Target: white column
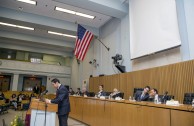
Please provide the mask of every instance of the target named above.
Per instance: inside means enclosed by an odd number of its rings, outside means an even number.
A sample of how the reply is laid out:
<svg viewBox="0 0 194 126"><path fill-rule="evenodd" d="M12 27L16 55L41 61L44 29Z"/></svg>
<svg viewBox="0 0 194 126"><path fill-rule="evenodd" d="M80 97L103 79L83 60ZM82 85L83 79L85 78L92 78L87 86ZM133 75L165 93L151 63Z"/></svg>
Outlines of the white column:
<svg viewBox="0 0 194 126"><path fill-rule="evenodd" d="M46 88L48 91L48 93L55 93L56 91L56 89L52 86L51 81L53 78L54 77L47 76L47 83Z"/></svg>
<svg viewBox="0 0 194 126"><path fill-rule="evenodd" d="M17 91L18 86L19 74L15 74L14 72L13 78L12 91Z"/></svg>

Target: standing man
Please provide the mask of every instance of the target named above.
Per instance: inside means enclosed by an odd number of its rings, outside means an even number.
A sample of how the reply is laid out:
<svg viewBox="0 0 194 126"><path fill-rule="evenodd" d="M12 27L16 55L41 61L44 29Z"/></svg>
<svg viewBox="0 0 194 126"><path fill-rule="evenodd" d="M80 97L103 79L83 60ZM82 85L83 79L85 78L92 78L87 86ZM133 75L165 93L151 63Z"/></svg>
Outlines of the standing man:
<svg viewBox="0 0 194 126"><path fill-rule="evenodd" d="M40 92L40 89L37 84L36 84L33 89L33 92L37 94L41 93Z"/></svg>
<svg viewBox="0 0 194 126"><path fill-rule="evenodd" d="M46 103L51 103L58 104L58 114L59 122L59 126L68 126L67 121L70 110L69 94L68 91L64 85L60 84L60 81L59 80L55 78L55 80L54 78L51 82L53 86L53 87L57 89L56 94L56 98L51 100L47 99L45 99Z"/></svg>

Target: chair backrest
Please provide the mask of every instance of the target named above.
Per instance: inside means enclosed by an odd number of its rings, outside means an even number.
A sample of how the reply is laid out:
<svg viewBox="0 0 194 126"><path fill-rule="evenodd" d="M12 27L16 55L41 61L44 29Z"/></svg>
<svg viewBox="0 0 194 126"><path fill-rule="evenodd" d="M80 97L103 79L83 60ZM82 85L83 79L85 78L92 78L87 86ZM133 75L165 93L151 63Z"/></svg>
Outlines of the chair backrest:
<svg viewBox="0 0 194 126"><path fill-rule="evenodd" d="M142 92L143 90L143 88L134 88L133 96L136 96L134 95L138 92Z"/></svg>
<svg viewBox="0 0 194 126"><path fill-rule="evenodd" d="M172 95L166 95L166 99L164 100L169 100L174 99L174 96ZM162 101L163 100L163 96L165 95L159 95L159 97Z"/></svg>
<svg viewBox="0 0 194 126"><path fill-rule="evenodd" d="M183 104L187 104L191 105L192 103L193 98L194 100L194 93L185 93L184 96Z"/></svg>
<svg viewBox="0 0 194 126"><path fill-rule="evenodd" d="M88 92L88 97L94 97L95 95L95 93L93 92Z"/></svg>
<svg viewBox="0 0 194 126"><path fill-rule="evenodd" d="M124 93L123 92L120 93L121 95L122 100L124 97Z"/></svg>
<svg viewBox="0 0 194 126"><path fill-rule="evenodd" d="M113 92L105 92L106 96L108 96Z"/></svg>
<svg viewBox="0 0 194 126"><path fill-rule="evenodd" d="M174 96L172 95L167 95L167 100L175 99L174 98Z"/></svg>

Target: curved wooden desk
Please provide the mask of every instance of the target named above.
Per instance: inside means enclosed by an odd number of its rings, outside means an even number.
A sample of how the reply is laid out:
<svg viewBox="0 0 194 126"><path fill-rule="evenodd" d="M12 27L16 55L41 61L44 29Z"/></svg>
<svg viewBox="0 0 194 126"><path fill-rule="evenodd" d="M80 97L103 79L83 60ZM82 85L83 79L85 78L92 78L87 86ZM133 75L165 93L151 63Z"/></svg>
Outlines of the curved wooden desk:
<svg viewBox="0 0 194 126"><path fill-rule="evenodd" d="M92 126L147 126L194 126L194 108L192 111L191 105L189 106L185 105L177 106L168 106L164 104L156 104L149 102L134 102L126 100L121 101L109 100L103 100L95 98L87 98L76 96L70 96L70 100L71 108L70 117L76 119Z"/></svg>

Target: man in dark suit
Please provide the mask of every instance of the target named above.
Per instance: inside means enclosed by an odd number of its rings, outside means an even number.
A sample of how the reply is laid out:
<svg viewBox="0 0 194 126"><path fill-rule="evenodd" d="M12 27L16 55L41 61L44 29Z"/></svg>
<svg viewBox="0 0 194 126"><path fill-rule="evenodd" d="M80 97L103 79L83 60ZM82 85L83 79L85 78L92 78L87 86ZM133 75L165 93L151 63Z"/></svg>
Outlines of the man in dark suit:
<svg viewBox="0 0 194 126"><path fill-rule="evenodd" d="M149 85L148 87L147 85L142 92L136 92L135 96L135 100L138 101L147 101L149 98L149 94L148 93L150 89Z"/></svg>
<svg viewBox="0 0 194 126"><path fill-rule="evenodd" d="M103 90L103 85L100 85L99 87L99 91L96 95L97 97L106 96L106 94Z"/></svg>
<svg viewBox="0 0 194 126"><path fill-rule="evenodd" d="M79 88L77 88L76 96L77 95L79 96L82 95L81 89Z"/></svg>
<svg viewBox="0 0 194 126"><path fill-rule="evenodd" d="M51 100L47 99L46 100L45 99L46 103L51 103L58 104L58 114L59 122L59 126L68 126L67 121L70 110L69 94L68 91L64 85L60 84L60 81L59 80L55 78L56 79L54 79L51 81L53 86L57 89L56 94L56 98Z"/></svg>
<svg viewBox="0 0 194 126"><path fill-rule="evenodd" d="M36 86L34 86L33 91L34 93L39 94L40 90L40 89L36 83Z"/></svg>

